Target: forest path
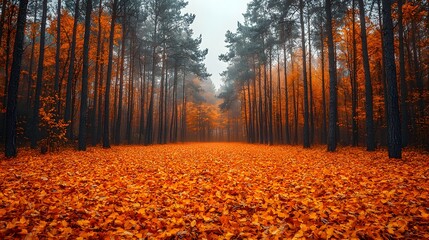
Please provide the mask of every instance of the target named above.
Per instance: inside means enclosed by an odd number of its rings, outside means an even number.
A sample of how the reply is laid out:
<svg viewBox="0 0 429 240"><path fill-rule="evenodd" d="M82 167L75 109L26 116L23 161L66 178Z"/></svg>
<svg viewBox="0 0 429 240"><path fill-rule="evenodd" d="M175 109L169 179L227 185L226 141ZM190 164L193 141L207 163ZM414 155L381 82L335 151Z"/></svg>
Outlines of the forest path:
<svg viewBox="0 0 429 240"><path fill-rule="evenodd" d="M389 160L385 151L370 153L358 148L343 148L335 153L327 153L324 146L306 150L299 146L270 146L239 143L190 143L148 146L118 146L111 149L91 148L84 153L70 150L44 155L31 151L21 150L17 159L0 161L0 238L32 236L45 237L98 238L117 235L121 238L165 238L169 237L196 238L274 238L311 237L315 238L390 237L429 238L429 159L428 155L411 151L405 152L403 160Z"/></svg>

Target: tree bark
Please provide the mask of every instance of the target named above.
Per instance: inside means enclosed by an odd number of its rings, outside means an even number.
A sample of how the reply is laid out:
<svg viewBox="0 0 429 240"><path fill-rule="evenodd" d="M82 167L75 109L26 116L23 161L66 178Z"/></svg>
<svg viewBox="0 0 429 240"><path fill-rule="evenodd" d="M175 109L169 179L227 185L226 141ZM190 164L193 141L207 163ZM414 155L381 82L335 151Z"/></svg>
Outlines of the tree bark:
<svg viewBox="0 0 429 240"><path fill-rule="evenodd" d="M357 110L358 98L357 74L357 49L356 42L355 13L355 0L353 0L352 3L352 56L352 80L351 84L352 92L352 146L357 146L359 141L358 122Z"/></svg>
<svg viewBox="0 0 429 240"><path fill-rule="evenodd" d="M337 92L337 84L336 65L334 47L332 23L332 13L331 0L325 0L325 8L327 19L328 48L329 68L330 81L329 88L330 97L329 102L329 115L328 138L328 151L333 153L336 149L337 145L337 138L336 134L337 130L338 108Z"/></svg>
<svg viewBox="0 0 429 240"><path fill-rule="evenodd" d="M58 0L57 5L57 20L56 41L56 47L55 62L54 91L57 103L56 106L56 113L59 118L59 116L61 103L59 98L60 92L59 93L60 86L59 88L60 82L60 57L61 37L61 0Z"/></svg>
<svg viewBox="0 0 429 240"><path fill-rule="evenodd" d="M96 109L98 108L99 86L99 69L100 65L101 43L101 38L102 28L101 24L102 4L102 0L99 0L98 12L97 41L96 59L95 66L94 77L95 75L94 84L93 109L92 114L93 114L91 126L92 128L92 146L94 146L98 143L98 139L99 139L97 135L98 130L97 121L98 118L97 113L101 109Z"/></svg>
<svg viewBox="0 0 429 240"><path fill-rule="evenodd" d="M387 88L387 111L388 133L388 148L389 158L396 158L400 159L402 156L402 151L401 128L399 111L397 86L396 67L394 52L394 38L393 25L391 13L391 0L382 0L383 7L382 11L383 15L383 46L385 69Z"/></svg>
<svg viewBox="0 0 429 240"><path fill-rule="evenodd" d="M106 85L105 96L105 104L103 134L103 148L110 148L110 137L109 133L110 109L109 104L110 106L110 95L111 77L112 73L113 51L113 44L114 40L115 22L116 20L118 0L113 0L112 11L112 15L110 27L109 46L108 66L107 73Z"/></svg>
<svg viewBox="0 0 429 240"><path fill-rule="evenodd" d="M309 148L310 146L310 142L309 121L309 114L308 93L307 76L306 57L305 36L304 26L303 11L304 6L303 1L304 0L300 0L300 15L301 35L301 39L302 57L303 71L302 75L303 79L304 93L303 95L304 99L304 121L303 140L303 144L304 148Z"/></svg>
<svg viewBox="0 0 429 240"><path fill-rule="evenodd" d="M84 39L83 48L83 62L82 77L81 100L79 131L78 148L79 151L86 151L87 145L87 129L88 107L88 86L89 52L89 48L91 20L92 4L92 0L87 0L86 4L85 25Z"/></svg>
<svg viewBox="0 0 429 240"><path fill-rule="evenodd" d="M403 5L403 0L398 0L398 22L399 44L399 57L400 85L401 99L400 97L401 105L401 109L402 119L401 123L402 145L403 147L407 146L409 142L409 131L408 127L409 123L409 113L407 100L408 98L408 89L406 79L405 64L404 41L403 17L402 7Z"/></svg>
<svg viewBox="0 0 429 240"><path fill-rule="evenodd" d="M18 16L16 28L16 32L14 45L13 56L10 78L8 88L8 97L6 111L6 132L5 151L5 155L7 158L16 157L17 153L16 138L16 133L17 111L16 113L19 82L21 70L21 63L22 57L24 50L23 46L24 44L24 36L26 20L28 0L20 0L19 5Z"/></svg>
<svg viewBox="0 0 429 240"><path fill-rule="evenodd" d="M124 78L124 74L125 68L124 70L125 54L126 34L126 23L124 23L122 27L122 40L121 55L120 59L121 59L120 67L119 88L119 96L117 117L115 129L115 144L120 144L121 137L121 133L122 113L122 109L123 103L122 105L123 92Z"/></svg>
<svg viewBox="0 0 429 240"><path fill-rule="evenodd" d="M70 64L68 73L68 77L66 91L66 103L65 114L64 118L65 122L69 124L67 128L67 138L72 141L73 135L73 130L71 120L72 122L72 94L73 96L72 90L74 74L75 56L76 43L77 31L77 27L79 15L79 0L76 0L75 6L74 19L72 34L72 38L70 54Z"/></svg>
<svg viewBox="0 0 429 240"><path fill-rule="evenodd" d="M372 86L370 69L369 58L367 43L367 38L365 18L365 12L363 0L358 0L360 17L361 34L362 48L362 54L364 70L365 80L365 100L366 122L366 141L367 151L374 151L376 146L375 145L375 141L373 113L373 93Z"/></svg>

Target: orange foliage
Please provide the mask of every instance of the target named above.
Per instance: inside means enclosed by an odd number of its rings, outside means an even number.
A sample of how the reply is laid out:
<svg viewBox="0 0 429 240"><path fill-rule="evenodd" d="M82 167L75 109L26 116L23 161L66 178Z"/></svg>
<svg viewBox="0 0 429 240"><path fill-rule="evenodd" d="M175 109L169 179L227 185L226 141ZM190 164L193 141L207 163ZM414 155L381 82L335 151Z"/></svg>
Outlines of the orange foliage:
<svg viewBox="0 0 429 240"><path fill-rule="evenodd" d="M145 238L226 239L249 238L281 239L302 238L328 239L389 238L429 238L429 215L428 206L429 188L427 180L429 170L428 155L411 151L405 152L403 161L390 161L384 152L366 152L362 149L350 148L340 149L338 153L327 153L321 148L303 150L299 147L212 143L141 147L115 147L109 150L93 148L86 152L67 151L42 156L32 151L21 151L20 156L12 161L0 161L0 238L44 238L99 239L111 237L125 239Z"/></svg>

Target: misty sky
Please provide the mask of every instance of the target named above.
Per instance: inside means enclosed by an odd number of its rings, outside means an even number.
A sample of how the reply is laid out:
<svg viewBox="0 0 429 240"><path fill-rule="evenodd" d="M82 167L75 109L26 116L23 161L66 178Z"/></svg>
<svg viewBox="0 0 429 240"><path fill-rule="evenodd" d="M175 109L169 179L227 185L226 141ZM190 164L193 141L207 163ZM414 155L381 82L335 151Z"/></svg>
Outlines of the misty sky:
<svg viewBox="0 0 429 240"><path fill-rule="evenodd" d="M222 82L219 74L225 70L226 70L227 64L218 60L219 55L227 52L227 48L225 48L225 34L228 29L235 32L237 25L237 21L243 22L243 18L242 14L246 11L247 4L251 0L188 0L188 5L184 12L194 13L197 16L191 28L194 30L195 36L202 34L202 49L208 48L209 52L206 58L205 62L208 72L212 74L211 78L217 89L218 89Z"/></svg>

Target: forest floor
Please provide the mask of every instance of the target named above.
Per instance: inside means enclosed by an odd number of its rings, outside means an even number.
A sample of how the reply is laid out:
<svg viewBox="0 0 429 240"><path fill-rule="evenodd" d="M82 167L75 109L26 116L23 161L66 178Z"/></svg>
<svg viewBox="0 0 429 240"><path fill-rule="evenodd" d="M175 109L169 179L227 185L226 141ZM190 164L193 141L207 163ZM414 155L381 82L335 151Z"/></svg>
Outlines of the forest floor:
<svg viewBox="0 0 429 240"><path fill-rule="evenodd" d="M301 147L253 145L237 143L194 143L156 146L118 146L111 149L91 148L85 152L69 150L43 155L31 150L21 150L17 159L0 159L0 239L20 238L35 239L55 238L86 239L97 239L110 237L132 239L140 238L151 239L252 239L267 238L272 239L387 238L429 239L429 154L416 151L405 151L403 160L389 160L385 151L369 153L360 148L341 148L337 153L327 153L324 146L306 150Z"/></svg>

